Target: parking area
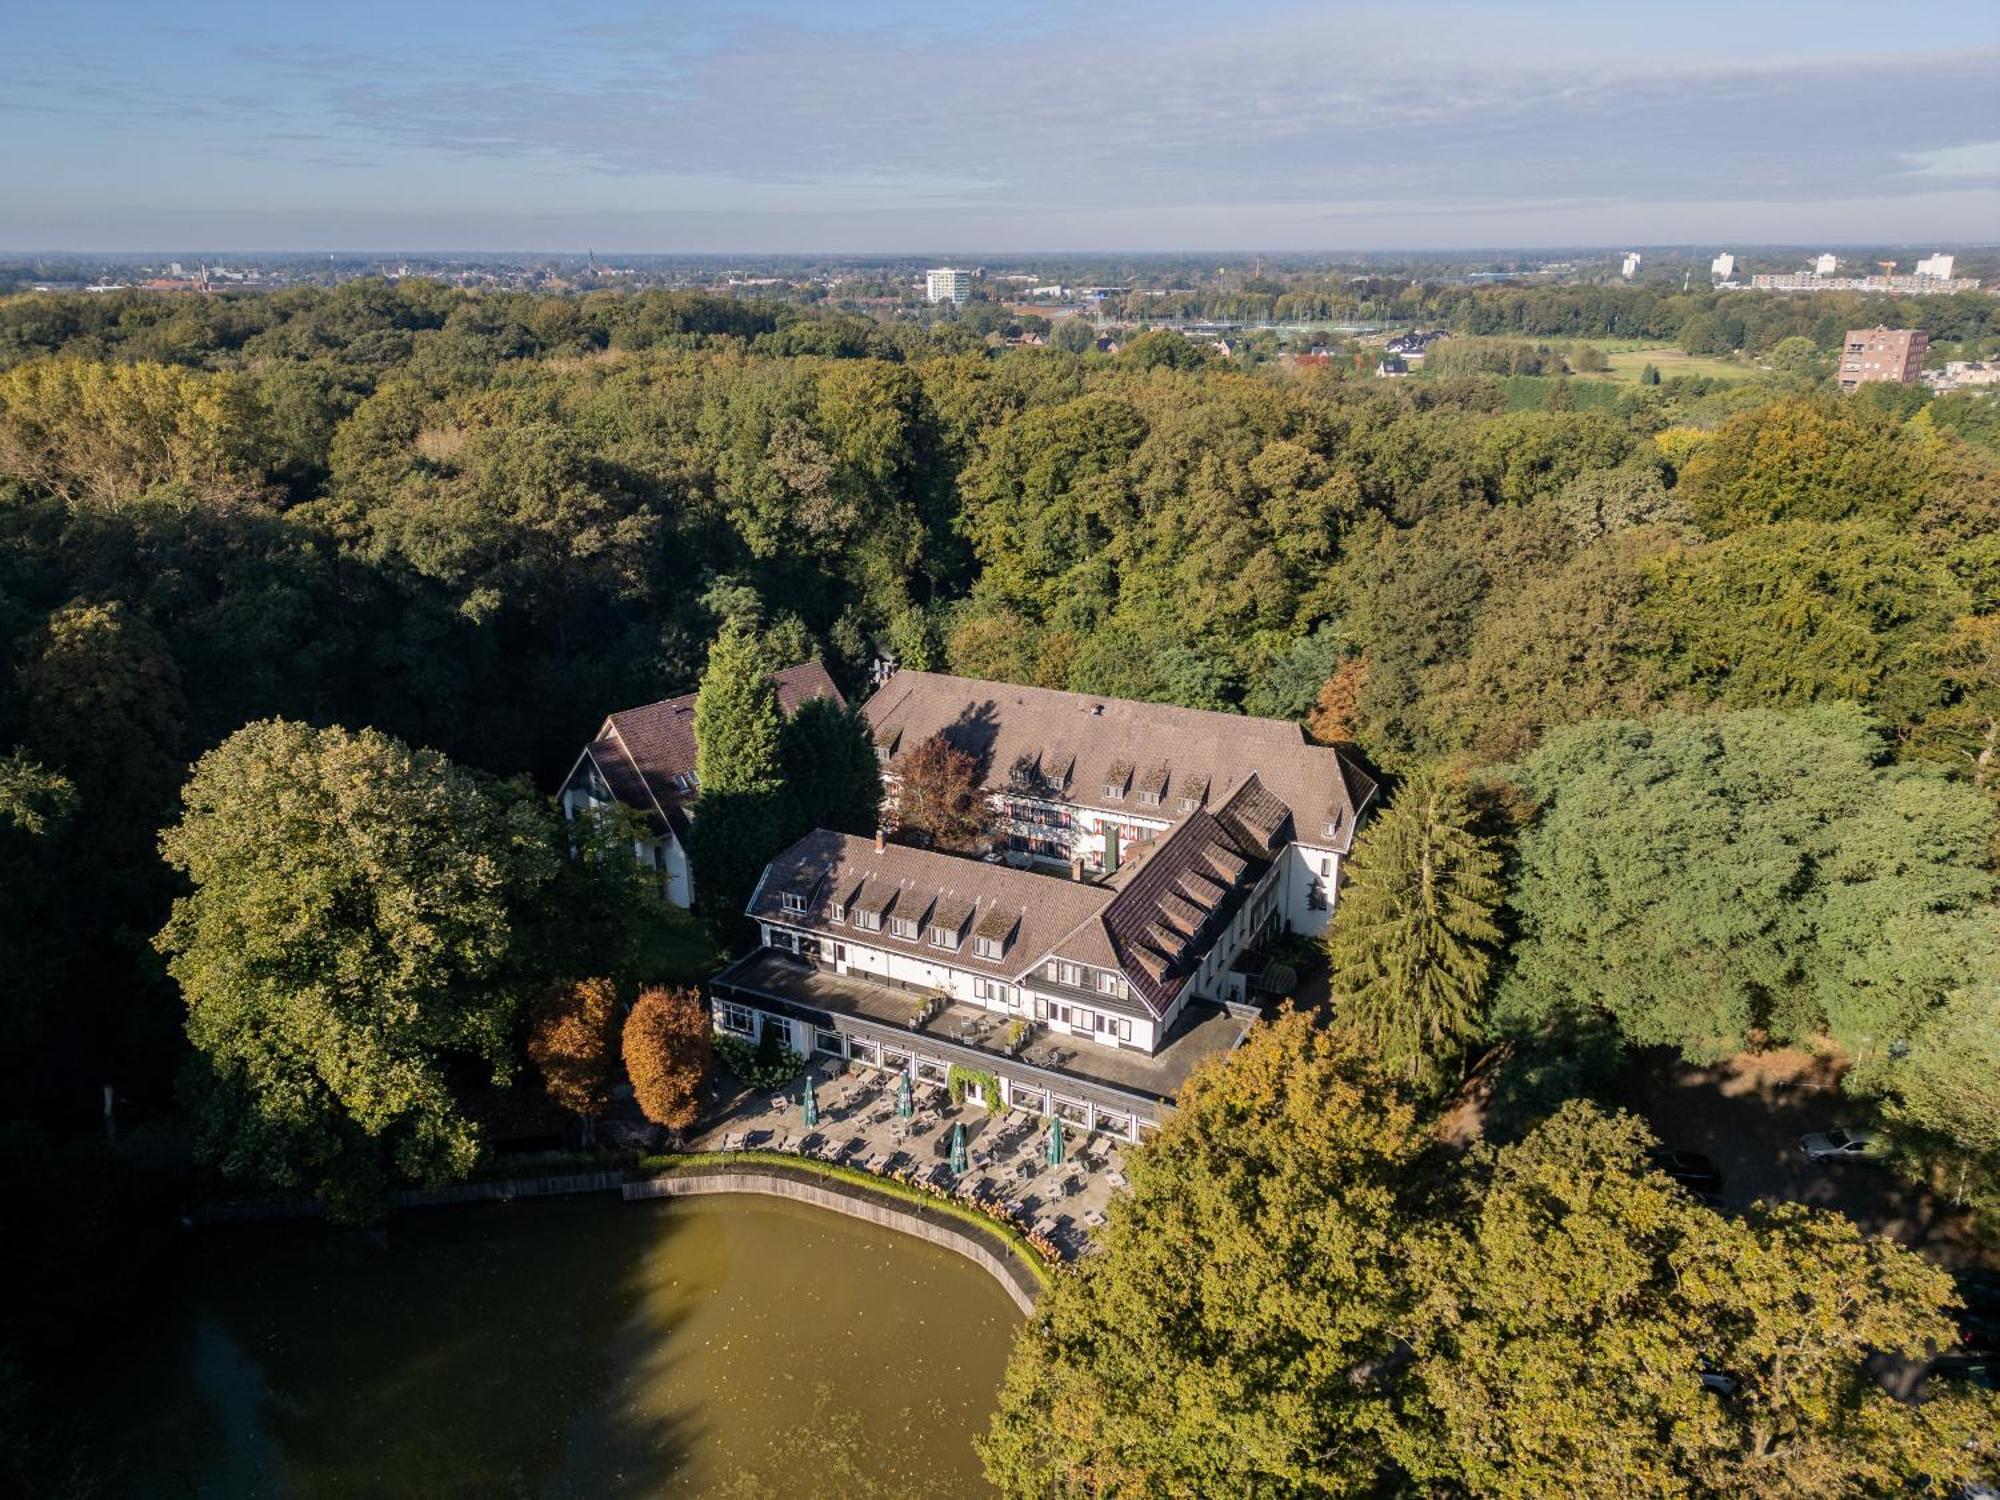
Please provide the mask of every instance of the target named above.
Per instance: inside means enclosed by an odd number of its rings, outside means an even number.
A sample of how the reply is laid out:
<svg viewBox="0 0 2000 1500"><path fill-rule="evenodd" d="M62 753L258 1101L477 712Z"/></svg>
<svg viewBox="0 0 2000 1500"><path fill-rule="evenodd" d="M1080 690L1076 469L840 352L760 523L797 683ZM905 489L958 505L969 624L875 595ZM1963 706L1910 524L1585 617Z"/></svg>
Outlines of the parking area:
<svg viewBox="0 0 2000 1500"><path fill-rule="evenodd" d="M1667 1048L1635 1053L1620 1078L1605 1093L1605 1102L1627 1108L1647 1121L1664 1146L1709 1155L1725 1178L1719 1195L1725 1207L1740 1208L1760 1199L1798 1202L1843 1212L1869 1232L1888 1235L1952 1269L1975 1265L2000 1266L2000 1254L1975 1243L1968 1216L1945 1198L1881 1165L1867 1162L1812 1163L1799 1149L1799 1137L1859 1119L1859 1114L1839 1091L1837 1072L1825 1061L1791 1049L1743 1055L1711 1067L1692 1067Z"/></svg>

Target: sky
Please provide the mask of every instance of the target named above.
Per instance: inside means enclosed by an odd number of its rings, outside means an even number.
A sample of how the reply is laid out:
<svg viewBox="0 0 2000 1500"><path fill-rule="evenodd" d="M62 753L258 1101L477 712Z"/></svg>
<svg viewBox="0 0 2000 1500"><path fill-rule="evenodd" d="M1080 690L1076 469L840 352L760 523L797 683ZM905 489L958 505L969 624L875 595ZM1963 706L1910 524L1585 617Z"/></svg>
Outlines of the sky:
<svg viewBox="0 0 2000 1500"><path fill-rule="evenodd" d="M5 1L0 17L0 251L259 250L938 253L1154 250L1354 250L1562 245L2000 241L2000 2L1936 0L1924 5L1777 0L1305 3L1259 0L923 5L897 0L775 0L756 6L599 0L337 0Z"/></svg>

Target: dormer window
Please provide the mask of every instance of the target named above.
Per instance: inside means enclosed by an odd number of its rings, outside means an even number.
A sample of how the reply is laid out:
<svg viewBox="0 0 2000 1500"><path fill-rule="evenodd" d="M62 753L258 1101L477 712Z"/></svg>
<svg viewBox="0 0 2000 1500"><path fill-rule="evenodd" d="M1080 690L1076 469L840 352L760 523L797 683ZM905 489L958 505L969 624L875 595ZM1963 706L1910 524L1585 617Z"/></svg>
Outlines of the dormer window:
<svg viewBox="0 0 2000 1500"><path fill-rule="evenodd" d="M1197 810L1200 802L1195 797L1184 795L1178 799L1178 808L1181 813L1188 813Z"/></svg>
<svg viewBox="0 0 2000 1500"><path fill-rule="evenodd" d="M975 937L974 952L977 957L997 961L1003 955L1003 944L999 939L984 937Z"/></svg>
<svg viewBox="0 0 2000 1500"><path fill-rule="evenodd" d="M835 923L844 923L846 919L846 910L845 905L837 902L829 906L828 913L829 920Z"/></svg>
<svg viewBox="0 0 2000 1500"><path fill-rule="evenodd" d="M781 898L783 910L791 914L804 914L807 908L807 903L804 895L796 892L788 891L783 893Z"/></svg>
<svg viewBox="0 0 2000 1500"><path fill-rule="evenodd" d="M1107 800L1122 800L1131 782L1133 768L1130 763L1121 761L1113 764L1106 775L1104 794Z"/></svg>
<svg viewBox="0 0 2000 1500"><path fill-rule="evenodd" d="M933 925L930 931L930 941L933 946L948 949L957 949L960 940L957 932L942 926Z"/></svg>
<svg viewBox="0 0 2000 1500"><path fill-rule="evenodd" d="M1097 987L1100 992L1108 995L1122 997L1125 989L1123 980L1115 973L1101 970L1097 976Z"/></svg>
<svg viewBox="0 0 2000 1500"><path fill-rule="evenodd" d="M891 927L892 935L901 938L913 940L919 936L918 923L914 918L896 916L891 918Z"/></svg>

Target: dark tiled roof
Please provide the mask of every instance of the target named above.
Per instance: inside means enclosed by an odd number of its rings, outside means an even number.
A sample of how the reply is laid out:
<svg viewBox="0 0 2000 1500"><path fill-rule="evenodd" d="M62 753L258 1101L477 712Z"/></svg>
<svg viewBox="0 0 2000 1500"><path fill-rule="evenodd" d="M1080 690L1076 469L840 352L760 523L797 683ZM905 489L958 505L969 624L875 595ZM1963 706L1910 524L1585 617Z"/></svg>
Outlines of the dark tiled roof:
<svg viewBox="0 0 2000 1500"><path fill-rule="evenodd" d="M896 937L886 919L880 931L863 931L831 919L829 908L841 894L866 886L860 898L848 897L848 907L921 920L927 911L966 909L974 932L989 938L1018 934L999 959L986 959L969 950L953 954L952 964L1009 979L1021 977L1078 927L1091 923L1115 894L1104 887L896 844L877 849L873 840L818 829L772 860L747 909L748 915L916 957L940 958L944 951L930 944L927 930L907 939ZM783 911L782 895L802 881L819 893L804 915ZM1114 963L1107 943L1105 963Z"/></svg>
<svg viewBox="0 0 2000 1500"><path fill-rule="evenodd" d="M586 751L617 801L647 814L658 832L672 826L678 836L686 836L684 810L699 794L693 785L678 784L677 778L693 778L697 760L694 719L697 694L689 694L609 715ZM844 705L844 700L820 661L807 661L774 674L780 711L789 718L805 701L824 696Z"/></svg>
<svg viewBox="0 0 2000 1500"><path fill-rule="evenodd" d="M1290 827L1272 822L1269 808L1246 805L1238 811L1242 824L1263 845L1267 838L1293 831L1303 840L1344 853L1353 835L1355 816L1374 794L1374 782L1335 749L1308 744L1299 726L1290 722L904 670L891 677L863 706L881 741L887 736L906 747L939 732L977 760L988 789L1003 790L1031 767L1052 790L1067 786L1064 799L1086 807L1103 807L1105 785L1128 783L1137 765L1165 773L1167 788L1159 815L1167 820L1194 815L1180 810L1182 799L1229 802L1255 777L1264 795L1291 816ZM1344 810L1335 835L1324 834L1329 806Z"/></svg>
<svg viewBox="0 0 2000 1500"><path fill-rule="evenodd" d="M1223 821L1207 812L1195 812L1154 848L1102 915L1101 925L1117 952L1135 992L1155 1014L1163 1014L1210 949L1189 943L1183 935L1192 919L1196 928L1228 921L1270 867L1270 861L1234 845ZM1219 879L1218 863L1234 866L1234 876Z"/></svg>

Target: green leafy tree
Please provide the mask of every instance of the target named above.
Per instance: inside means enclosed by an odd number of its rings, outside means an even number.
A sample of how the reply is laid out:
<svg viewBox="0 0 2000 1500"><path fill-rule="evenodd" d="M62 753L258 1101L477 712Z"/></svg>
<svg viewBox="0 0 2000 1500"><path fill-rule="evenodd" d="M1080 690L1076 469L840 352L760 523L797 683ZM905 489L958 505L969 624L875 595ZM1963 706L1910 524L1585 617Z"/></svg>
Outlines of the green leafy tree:
<svg viewBox="0 0 2000 1500"><path fill-rule="evenodd" d="M1464 785L1436 772L1419 772L1404 783L1389 806L1361 832L1345 870L1344 887L1325 939L1334 1003L1340 1016L1368 1037L1385 1064L1415 1077L1452 1059L1482 1028L1485 998L1501 933L1494 917L1505 896L1499 877L1501 859L1478 830Z"/></svg>
<svg viewBox="0 0 2000 1500"><path fill-rule="evenodd" d="M434 752L414 750L381 733L266 721L248 725L201 759L183 793L184 815L161 836L163 856L190 884L156 942L188 1005L187 1031L202 1064L195 1097L203 1152L230 1173L324 1195L337 1215L363 1218L378 1209L382 1191L395 1181L444 1182L469 1170L478 1149L477 1131L453 1085L454 1072L468 1068L504 1077L525 987L509 961L518 916L555 877L560 858L552 813L526 792L484 784Z"/></svg>
<svg viewBox="0 0 2000 1500"><path fill-rule="evenodd" d="M1968 602L1958 581L1903 534L1877 522L1818 523L1808 521L1756 527L1709 544L1664 553L1650 564L1651 583L1639 618L1656 640L1652 651L1674 684L1733 707L1772 707L1838 699L1865 701L1896 725L1911 723L1934 711L1949 695L1943 647Z"/></svg>
<svg viewBox="0 0 2000 1500"><path fill-rule="evenodd" d="M1784 1039L1806 1039L1825 1027L1855 1050L1907 1037L1940 1002L1994 961L1996 934L1986 853L1996 820L1989 800L1925 767L1884 765L1884 745L1871 723L1852 707L1829 706L1795 714L1757 710L1705 718L1668 714L1646 721L1596 721L1553 735L1516 773L1539 810L1520 840L1512 904L1521 928L1495 1002L1502 1028L1538 1024L1573 1007L1603 1010L1634 1043L1678 1045L1691 1058L1714 1058L1739 1049L1755 1026Z"/></svg>
<svg viewBox="0 0 2000 1500"><path fill-rule="evenodd" d="M858 707L844 707L830 698L808 699L782 727L779 746L789 832L796 836L819 827L851 834L869 834L880 824L883 784L872 729Z"/></svg>
<svg viewBox="0 0 2000 1500"><path fill-rule="evenodd" d="M990 1434L980 1444L989 1475L1006 1496L1357 1496L1378 1493L1385 1394L1364 1372L1390 1354L1399 1335L1403 1245L1411 1226L1399 1189L1424 1143L1414 1110L1349 1037L1292 1013L1254 1029L1238 1051L1197 1071L1161 1131L1127 1160L1131 1191L1117 1199L1097 1253L1057 1280L1018 1337Z"/></svg>
<svg viewBox="0 0 2000 1500"><path fill-rule="evenodd" d="M1785 520L1837 521L1865 515L1894 524L1906 522L1920 503L1934 462L1889 419L1825 396L1790 397L1750 408L1726 419L1695 452L1682 471L1679 482L1697 519L1715 534Z"/></svg>
<svg viewBox="0 0 2000 1500"><path fill-rule="evenodd" d="M781 717L769 660L753 630L734 622L725 625L712 644L697 697L695 720L698 774L703 793L775 793L780 783L779 739Z"/></svg>
<svg viewBox="0 0 2000 1500"><path fill-rule="evenodd" d="M1388 1430L1395 1459L1422 1487L1521 1500L1555 1493L1694 1496L1888 1494L1967 1478L1994 1449L1992 1398L1947 1395L1923 1405L1902 1404L1876 1385L1865 1361L1878 1350L1919 1356L1949 1340L1950 1278L1906 1248L1867 1238L1846 1218L1789 1204L1730 1218L1704 1207L1648 1165L1651 1138L1638 1122L1572 1100L1518 1144L1477 1158L1464 1211L1444 1213L1415 1241L1409 1275L1419 1297L1407 1327L1413 1357L1397 1388L1401 1420ZM1710 1390L1704 1369L1729 1388Z"/></svg>
<svg viewBox="0 0 2000 1500"><path fill-rule="evenodd" d="M781 717L770 663L753 628L741 621L727 622L711 646L695 710L697 765L701 794L693 816L688 848L697 908L718 938L732 938L744 931L743 909L763 867L783 843L785 820L782 804Z"/></svg>

